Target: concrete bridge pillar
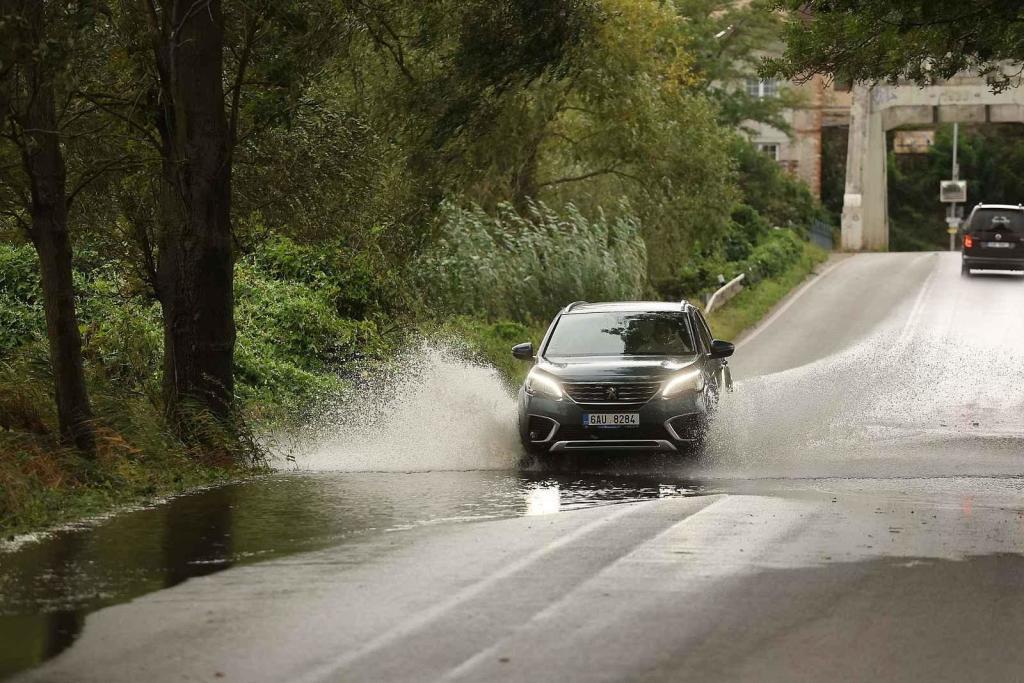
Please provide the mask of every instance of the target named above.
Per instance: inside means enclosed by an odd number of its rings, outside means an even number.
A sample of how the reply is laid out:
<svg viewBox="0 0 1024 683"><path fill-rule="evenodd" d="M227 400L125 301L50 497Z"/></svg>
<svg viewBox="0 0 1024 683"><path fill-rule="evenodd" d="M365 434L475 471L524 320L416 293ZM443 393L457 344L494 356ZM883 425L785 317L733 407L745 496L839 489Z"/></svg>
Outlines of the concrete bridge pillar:
<svg viewBox="0 0 1024 683"><path fill-rule="evenodd" d="M881 110L875 106L875 87L858 84L853 89L848 149L846 182L841 226L843 249L851 251L883 251L888 249L889 241L887 191L887 154L886 131Z"/></svg>

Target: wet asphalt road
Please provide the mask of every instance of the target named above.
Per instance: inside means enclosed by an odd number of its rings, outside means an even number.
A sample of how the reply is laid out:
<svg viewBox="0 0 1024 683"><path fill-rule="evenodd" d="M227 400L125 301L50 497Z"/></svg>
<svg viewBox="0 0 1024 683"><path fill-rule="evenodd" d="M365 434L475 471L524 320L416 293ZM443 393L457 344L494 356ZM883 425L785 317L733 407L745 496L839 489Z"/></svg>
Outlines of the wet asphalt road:
<svg viewBox="0 0 1024 683"><path fill-rule="evenodd" d="M683 462L656 459L581 463L578 472L507 471L293 474L189 497L0 555L0 662L31 680L421 681L426 680L1020 680L1024 664L1024 421L1024 279L1007 275L961 279L957 254L872 254L848 258L826 272L742 343L732 365L739 388L724 409L708 459Z"/></svg>

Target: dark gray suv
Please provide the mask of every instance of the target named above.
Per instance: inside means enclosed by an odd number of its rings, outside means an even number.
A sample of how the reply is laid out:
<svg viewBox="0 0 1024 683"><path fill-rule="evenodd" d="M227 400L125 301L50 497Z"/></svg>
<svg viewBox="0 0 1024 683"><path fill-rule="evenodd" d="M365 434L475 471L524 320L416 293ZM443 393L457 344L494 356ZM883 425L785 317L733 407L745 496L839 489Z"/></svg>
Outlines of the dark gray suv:
<svg viewBox="0 0 1024 683"><path fill-rule="evenodd" d="M978 204L963 225L962 250L962 275L970 276L973 270L999 270L1020 271L1024 270L1024 206L985 204Z"/></svg>
<svg viewBox="0 0 1024 683"><path fill-rule="evenodd" d="M564 308L551 324L537 352L530 342L513 347L514 357L536 361L519 393L519 432L525 448L532 454L560 454L583 451L689 451L701 445L722 391L733 388L726 359L734 353L734 344L713 339L705 318L697 308L685 301L678 303L649 302L575 303Z"/></svg>

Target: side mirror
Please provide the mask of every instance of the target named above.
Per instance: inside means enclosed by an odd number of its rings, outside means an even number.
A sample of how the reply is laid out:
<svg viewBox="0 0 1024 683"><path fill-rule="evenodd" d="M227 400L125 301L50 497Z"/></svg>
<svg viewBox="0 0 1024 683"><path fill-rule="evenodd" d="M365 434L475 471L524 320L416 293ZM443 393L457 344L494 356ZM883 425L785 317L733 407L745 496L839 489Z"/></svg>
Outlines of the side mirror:
<svg viewBox="0 0 1024 683"><path fill-rule="evenodd" d="M512 349L512 355L516 358L522 360L532 360L534 356L534 350L532 342L527 342L514 346Z"/></svg>
<svg viewBox="0 0 1024 683"><path fill-rule="evenodd" d="M710 357L714 359L720 359L727 358L733 355L735 351L735 345L729 342L718 340L713 340L711 346Z"/></svg>

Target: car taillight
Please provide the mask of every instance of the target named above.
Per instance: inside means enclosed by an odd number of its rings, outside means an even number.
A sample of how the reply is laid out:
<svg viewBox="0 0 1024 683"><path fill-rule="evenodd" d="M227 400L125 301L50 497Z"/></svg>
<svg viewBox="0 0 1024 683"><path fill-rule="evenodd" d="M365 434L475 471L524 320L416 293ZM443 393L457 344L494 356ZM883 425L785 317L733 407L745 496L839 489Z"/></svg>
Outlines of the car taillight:
<svg viewBox="0 0 1024 683"><path fill-rule="evenodd" d="M965 235L963 242L964 247L969 249L974 247L974 241L972 235L967 234L969 235Z"/></svg>

